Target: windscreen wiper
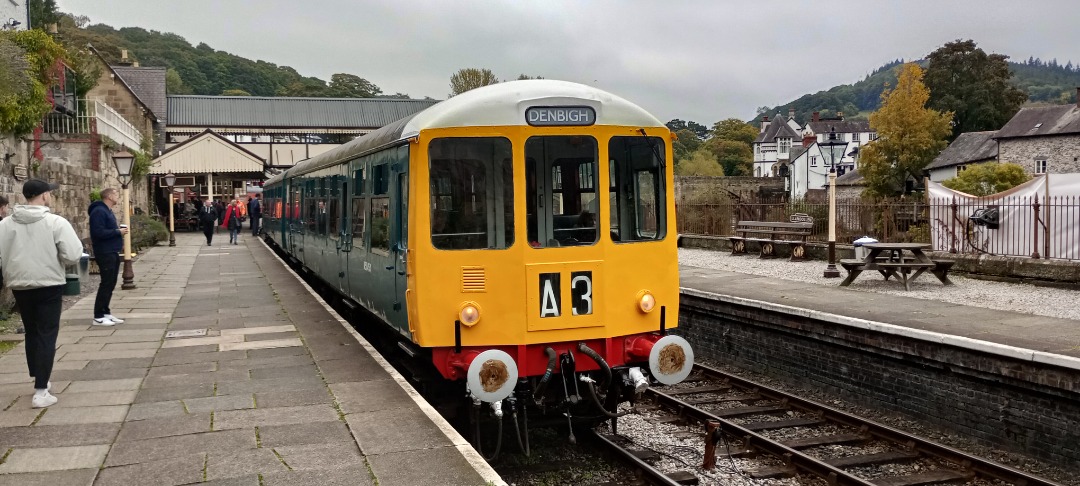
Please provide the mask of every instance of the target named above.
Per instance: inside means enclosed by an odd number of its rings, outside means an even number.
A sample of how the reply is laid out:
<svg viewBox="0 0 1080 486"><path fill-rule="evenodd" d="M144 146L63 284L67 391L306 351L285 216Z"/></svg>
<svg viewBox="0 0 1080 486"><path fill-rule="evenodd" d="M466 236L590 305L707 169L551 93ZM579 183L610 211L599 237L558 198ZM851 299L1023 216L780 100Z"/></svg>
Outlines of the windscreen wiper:
<svg viewBox="0 0 1080 486"><path fill-rule="evenodd" d="M662 169L666 167L666 164L655 143L651 138L647 136L645 129L641 128L639 131L645 139L649 145L657 159Z"/></svg>

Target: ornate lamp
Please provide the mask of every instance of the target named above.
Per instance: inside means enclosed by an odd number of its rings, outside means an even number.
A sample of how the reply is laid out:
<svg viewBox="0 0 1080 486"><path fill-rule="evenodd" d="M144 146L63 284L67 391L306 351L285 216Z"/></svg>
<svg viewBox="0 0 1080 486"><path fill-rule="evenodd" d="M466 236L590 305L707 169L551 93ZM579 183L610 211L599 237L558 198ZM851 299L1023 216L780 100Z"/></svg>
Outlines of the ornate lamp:
<svg viewBox="0 0 1080 486"><path fill-rule="evenodd" d="M835 183L837 175L836 166L842 159L848 143L838 139L834 127L831 127L826 139L818 144L824 159L827 154L829 161L830 169L828 174L829 192L829 230L828 253L828 265L823 274L824 278L840 278L840 273L836 267L835 249L836 239L836 196Z"/></svg>
<svg viewBox="0 0 1080 486"><path fill-rule="evenodd" d="M169 198L169 247L175 247L174 228L174 205L175 207L174 198L174 187L176 180L176 176L171 171L164 176L164 182L168 188Z"/></svg>
<svg viewBox="0 0 1080 486"><path fill-rule="evenodd" d="M122 194L123 202L122 209L123 215L122 219L123 225L129 229L123 240L124 264L122 276L123 280L121 288L127 290L136 288L132 266L131 253L130 212L129 204L130 198L128 185L131 181L134 160L135 156L123 149L121 151L113 154L112 158L118 173L118 178L122 186Z"/></svg>

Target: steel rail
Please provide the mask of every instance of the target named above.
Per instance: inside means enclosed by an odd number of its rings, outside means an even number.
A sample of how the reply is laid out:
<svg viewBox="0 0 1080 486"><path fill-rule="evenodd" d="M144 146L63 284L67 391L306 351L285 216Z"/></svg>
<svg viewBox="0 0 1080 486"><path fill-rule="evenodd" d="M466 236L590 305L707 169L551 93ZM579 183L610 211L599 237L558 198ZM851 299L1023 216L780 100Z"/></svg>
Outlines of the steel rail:
<svg viewBox="0 0 1080 486"><path fill-rule="evenodd" d="M935 458L945 460L965 467L969 470L988 478L999 479L1016 485L1037 486L1062 486L1061 484L1037 477L1004 465L940 444L935 443L921 437L805 399L724 372L704 365L694 365L711 378L722 379L738 386L756 390L764 398L775 400L785 400L790 407L809 413L820 414L823 419L851 427L858 428L865 427L868 433L879 439L902 445L911 444L915 450Z"/></svg>
<svg viewBox="0 0 1080 486"><path fill-rule="evenodd" d="M622 460L629 463L640 470L652 484L671 486L680 486L680 483L672 479L662 472L636 456L624 447L613 442L603 435L591 429L592 438L606 446Z"/></svg>

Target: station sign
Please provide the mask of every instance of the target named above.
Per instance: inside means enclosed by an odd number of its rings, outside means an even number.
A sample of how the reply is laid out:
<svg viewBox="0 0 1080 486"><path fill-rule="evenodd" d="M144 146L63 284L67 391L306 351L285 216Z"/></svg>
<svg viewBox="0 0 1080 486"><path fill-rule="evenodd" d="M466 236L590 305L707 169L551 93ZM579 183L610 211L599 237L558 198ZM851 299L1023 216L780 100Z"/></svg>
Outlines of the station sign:
<svg viewBox="0 0 1080 486"><path fill-rule="evenodd" d="M595 111L592 107L584 106L539 106L527 108L525 114L527 123L532 126L588 126L596 123L596 115Z"/></svg>

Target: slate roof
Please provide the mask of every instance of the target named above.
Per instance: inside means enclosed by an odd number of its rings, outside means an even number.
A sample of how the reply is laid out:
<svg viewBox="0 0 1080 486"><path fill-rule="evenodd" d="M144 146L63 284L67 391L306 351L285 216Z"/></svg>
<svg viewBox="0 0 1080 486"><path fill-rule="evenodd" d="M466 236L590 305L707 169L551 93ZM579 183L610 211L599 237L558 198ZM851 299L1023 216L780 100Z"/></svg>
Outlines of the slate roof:
<svg viewBox="0 0 1080 486"><path fill-rule="evenodd" d="M853 169L836 178L836 186L865 186L864 176L860 175L857 169Z"/></svg>
<svg viewBox="0 0 1080 486"><path fill-rule="evenodd" d="M1023 137L1062 135L1080 133L1080 108L1075 104L1044 107L1033 107L1023 108L997 132L996 139Z"/></svg>
<svg viewBox="0 0 1080 486"><path fill-rule="evenodd" d="M166 67L147 67L111 66L111 68L143 103L158 117L160 121L165 121L167 116L166 91Z"/></svg>
<svg viewBox="0 0 1080 486"><path fill-rule="evenodd" d="M807 124L815 134L828 134L831 128L837 133L859 133L872 132L868 121L862 120L855 120L851 121L845 120L823 120L825 121L808 122Z"/></svg>
<svg viewBox="0 0 1080 486"><path fill-rule="evenodd" d="M252 97L209 96L189 95L168 95L167 100L170 126L288 128L344 128L349 129L378 128L416 113L436 104L438 100L394 99Z"/></svg>
<svg viewBox="0 0 1080 486"><path fill-rule="evenodd" d="M997 131L982 131L962 133L924 169L928 170L996 159L998 154L997 142L994 138Z"/></svg>
<svg viewBox="0 0 1080 486"><path fill-rule="evenodd" d="M785 117L781 115L777 115L769 124L764 131L760 132L754 143L771 142L777 138L782 138L786 137L795 140L801 140L801 136L798 134L789 126Z"/></svg>
<svg viewBox="0 0 1080 486"><path fill-rule="evenodd" d="M793 161L797 159L804 153L809 149L801 145L797 145L799 146L792 147L790 151L789 158L790 161Z"/></svg>

